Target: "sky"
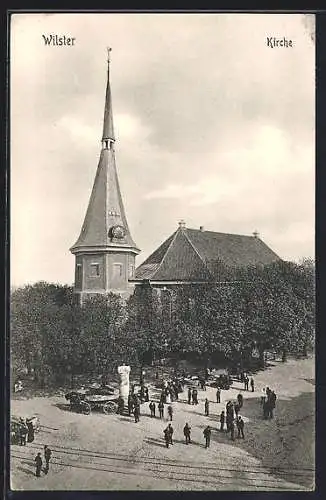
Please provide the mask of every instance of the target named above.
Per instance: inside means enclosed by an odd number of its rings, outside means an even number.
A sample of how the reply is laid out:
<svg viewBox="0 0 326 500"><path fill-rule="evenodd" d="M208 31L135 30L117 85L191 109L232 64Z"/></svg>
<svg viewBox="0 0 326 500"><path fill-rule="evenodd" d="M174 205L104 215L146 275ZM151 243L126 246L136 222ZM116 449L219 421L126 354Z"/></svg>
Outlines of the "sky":
<svg viewBox="0 0 326 500"><path fill-rule="evenodd" d="M68 250L79 237L95 175L100 152L107 68L107 46L112 47L110 72L116 142L115 147L119 179L131 234L141 252L136 261L138 265L175 231L181 218L190 229L202 226L211 231L251 235L257 229L261 239L283 259L298 261L305 257L314 257L315 174L315 47L303 16L299 14L162 14L65 13L42 14L14 14L11 23L10 82L11 100L11 285L20 286L40 280L71 285L74 279L74 257ZM76 38L73 46L44 46L43 33ZM292 47L268 47L266 37L286 38L294 43Z"/></svg>

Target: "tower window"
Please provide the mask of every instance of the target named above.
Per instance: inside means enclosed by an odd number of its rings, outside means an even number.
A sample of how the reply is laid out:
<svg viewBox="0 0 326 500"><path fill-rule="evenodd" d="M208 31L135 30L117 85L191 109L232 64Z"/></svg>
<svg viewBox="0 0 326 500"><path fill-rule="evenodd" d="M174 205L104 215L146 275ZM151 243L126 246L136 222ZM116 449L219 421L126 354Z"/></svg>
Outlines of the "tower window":
<svg viewBox="0 0 326 500"><path fill-rule="evenodd" d="M77 264L76 269L76 283L80 285L82 280L82 266L81 264Z"/></svg>
<svg viewBox="0 0 326 500"><path fill-rule="evenodd" d="M123 274L123 265L120 263L116 263L114 264L113 265L113 277L121 277Z"/></svg>
<svg viewBox="0 0 326 500"><path fill-rule="evenodd" d="M90 276L92 277L96 277L100 276L100 267L98 263L92 263L90 266Z"/></svg>

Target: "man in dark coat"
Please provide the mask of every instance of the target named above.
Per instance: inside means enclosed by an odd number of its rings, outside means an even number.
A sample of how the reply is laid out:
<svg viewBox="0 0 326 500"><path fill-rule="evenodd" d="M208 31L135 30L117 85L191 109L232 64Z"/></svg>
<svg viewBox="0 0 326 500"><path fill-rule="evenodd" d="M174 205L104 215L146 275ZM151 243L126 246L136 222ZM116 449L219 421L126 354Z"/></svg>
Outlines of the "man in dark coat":
<svg viewBox="0 0 326 500"><path fill-rule="evenodd" d="M137 395L138 394L133 394L133 403L134 407L139 406L140 406L140 401Z"/></svg>
<svg viewBox="0 0 326 500"><path fill-rule="evenodd" d="M20 446L21 445L26 445L26 437L28 433L28 429L24 421L21 418L19 429Z"/></svg>
<svg viewBox="0 0 326 500"><path fill-rule="evenodd" d="M209 416L209 401L206 397L205 402L205 416Z"/></svg>
<svg viewBox="0 0 326 500"><path fill-rule="evenodd" d="M220 387L217 387L216 396L216 402L219 403L220 403L221 391Z"/></svg>
<svg viewBox="0 0 326 500"><path fill-rule="evenodd" d="M273 414L274 408L275 410L277 396L276 395L274 391L271 391L269 395L268 402L269 403L268 405L269 417L272 418L273 418L274 415Z"/></svg>
<svg viewBox="0 0 326 500"><path fill-rule="evenodd" d="M167 411L168 409L168 413L170 420L171 422L173 418L173 407L170 405L169 404Z"/></svg>
<svg viewBox="0 0 326 500"><path fill-rule="evenodd" d="M240 438L240 435L244 440L244 422L241 416L238 416L237 420L236 420L238 432L238 438Z"/></svg>
<svg viewBox="0 0 326 500"><path fill-rule="evenodd" d="M234 418L233 418L229 420L231 421L230 422L229 426L230 424L231 439L234 440L235 438L235 427Z"/></svg>
<svg viewBox="0 0 326 500"><path fill-rule="evenodd" d="M254 381L253 377L251 377L250 382L251 387L251 391L254 392Z"/></svg>
<svg viewBox="0 0 326 500"><path fill-rule="evenodd" d="M171 424L169 422L167 429L168 429L169 438L169 442L172 446L173 444L173 434L174 430Z"/></svg>
<svg viewBox="0 0 326 500"><path fill-rule="evenodd" d="M147 387L145 387L144 392L145 402L148 402L149 400L149 391Z"/></svg>
<svg viewBox="0 0 326 500"><path fill-rule="evenodd" d="M192 394L191 388L189 386L188 391L188 404L191 404Z"/></svg>
<svg viewBox="0 0 326 500"><path fill-rule="evenodd" d="M134 409L134 413L135 423L138 423L140 419L140 407L138 404Z"/></svg>
<svg viewBox="0 0 326 500"><path fill-rule="evenodd" d="M225 417L225 413L224 410L223 410L220 415L220 431L223 432L224 430Z"/></svg>
<svg viewBox="0 0 326 500"><path fill-rule="evenodd" d="M150 416L155 418L156 408L155 402L153 401L151 401L149 405L150 410L151 414L152 415Z"/></svg>
<svg viewBox="0 0 326 500"><path fill-rule="evenodd" d="M234 406L234 410L236 418L238 417L238 412L239 414L240 408L239 403L235 403Z"/></svg>
<svg viewBox="0 0 326 500"><path fill-rule="evenodd" d="M192 396L193 404L197 405L198 403L198 393L196 388L194 388L192 392Z"/></svg>
<svg viewBox="0 0 326 500"><path fill-rule="evenodd" d="M243 396L240 392L237 396L237 399L240 410L241 409L243 405Z"/></svg>
<svg viewBox="0 0 326 500"><path fill-rule="evenodd" d="M168 448L169 448L170 441L170 437L168 427L165 430L164 428L163 434L164 432L164 437L167 449Z"/></svg>
<svg viewBox="0 0 326 500"><path fill-rule="evenodd" d="M185 441L187 445L191 442L190 438L191 432L191 428L188 423L186 423L183 430L185 438Z"/></svg>
<svg viewBox="0 0 326 500"><path fill-rule="evenodd" d="M44 456L46 465L44 470L45 474L47 474L49 470L49 463L51 458L52 452L50 448L46 445L44 447Z"/></svg>
<svg viewBox="0 0 326 500"><path fill-rule="evenodd" d="M27 434L27 442L31 443L32 442L34 441L35 436L35 432L34 427L32 422L27 420L26 422L27 426L28 433Z"/></svg>
<svg viewBox="0 0 326 500"><path fill-rule="evenodd" d="M159 414L159 418L163 418L164 416L164 404L162 400L160 400L160 402L158 404Z"/></svg>
<svg viewBox="0 0 326 500"><path fill-rule="evenodd" d="M166 394L164 388L161 393L160 400L164 403L166 403Z"/></svg>
<svg viewBox="0 0 326 500"><path fill-rule="evenodd" d="M206 443L205 444L205 448L211 447L210 446L211 430L210 426L208 426L204 429L203 433L205 438Z"/></svg>
<svg viewBox="0 0 326 500"><path fill-rule="evenodd" d="M120 396L119 395L118 402L118 406L117 413L121 415L123 414L124 410L124 399Z"/></svg>
<svg viewBox="0 0 326 500"><path fill-rule="evenodd" d="M246 374L244 381L244 388L245 390L249 390L249 378Z"/></svg>
<svg viewBox="0 0 326 500"><path fill-rule="evenodd" d="M37 453L36 458L35 456L36 472L36 477L40 477L42 466L42 462L41 453Z"/></svg>
<svg viewBox="0 0 326 500"><path fill-rule="evenodd" d="M133 398L131 394L129 394L128 397L128 413L130 417L133 409L133 402L134 404Z"/></svg>

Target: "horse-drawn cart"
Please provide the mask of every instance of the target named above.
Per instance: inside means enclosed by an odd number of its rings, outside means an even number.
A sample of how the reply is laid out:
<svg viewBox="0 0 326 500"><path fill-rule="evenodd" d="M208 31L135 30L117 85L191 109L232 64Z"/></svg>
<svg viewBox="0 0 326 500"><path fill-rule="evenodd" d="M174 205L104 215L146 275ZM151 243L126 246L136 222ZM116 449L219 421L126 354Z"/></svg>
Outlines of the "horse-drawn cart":
<svg viewBox="0 0 326 500"><path fill-rule="evenodd" d="M73 391L65 395L66 400L70 401L70 407L71 411L74 411L88 415L90 414L92 410L98 410L102 411L106 414L116 413L118 408L118 398L113 394L98 394L93 390L86 390L82 389L77 391Z"/></svg>

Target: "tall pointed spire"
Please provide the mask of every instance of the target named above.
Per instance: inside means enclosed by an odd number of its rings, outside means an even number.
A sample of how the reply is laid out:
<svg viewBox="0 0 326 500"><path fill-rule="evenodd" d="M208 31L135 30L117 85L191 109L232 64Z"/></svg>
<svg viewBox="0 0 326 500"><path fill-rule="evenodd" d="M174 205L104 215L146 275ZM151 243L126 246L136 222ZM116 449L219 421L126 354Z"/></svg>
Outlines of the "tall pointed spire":
<svg viewBox="0 0 326 500"><path fill-rule="evenodd" d="M103 126L102 143L105 143L105 141L115 141L113 122L112 100L111 96L110 81L110 52L113 50L110 48L108 48L108 59L107 82L106 93L105 104L104 117Z"/></svg>
<svg viewBox="0 0 326 500"><path fill-rule="evenodd" d="M135 257L140 251L134 242L130 233L122 199L116 167L115 152L113 146L115 139L114 135L112 105L110 82L110 58L108 58L108 69L101 153L91 194L83 225L78 240L70 250L76 257L76 270L75 291L82 295L89 293L105 293L109 291L125 291L128 287L128 277L132 277L135 261ZM93 275L90 266L99 266L96 270L100 274ZM111 49L107 49L109 57Z"/></svg>

